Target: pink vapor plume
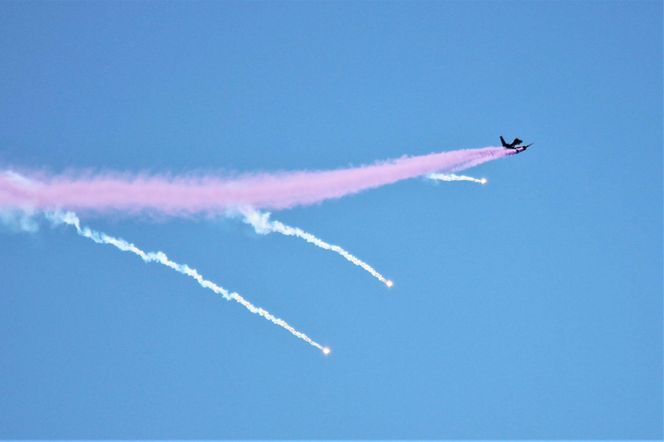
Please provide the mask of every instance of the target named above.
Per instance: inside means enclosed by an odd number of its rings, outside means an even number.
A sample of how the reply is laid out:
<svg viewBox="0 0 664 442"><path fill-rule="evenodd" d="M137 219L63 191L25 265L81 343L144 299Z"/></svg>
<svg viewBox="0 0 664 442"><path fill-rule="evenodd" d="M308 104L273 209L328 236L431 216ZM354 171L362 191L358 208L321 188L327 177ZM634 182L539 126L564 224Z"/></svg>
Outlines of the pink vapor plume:
<svg viewBox="0 0 664 442"><path fill-rule="evenodd" d="M499 147L474 148L395 159L364 166L326 171L310 171L266 173L229 178L211 176L191 177L138 176L104 174L100 175L71 175L17 174L10 171L0 172L0 208L25 208L45 210L67 209L88 212L151 212L169 215L206 213L213 214L243 207L259 209L282 209L302 205L308 205L435 172L453 172L476 166L482 163L507 156L513 152Z"/></svg>

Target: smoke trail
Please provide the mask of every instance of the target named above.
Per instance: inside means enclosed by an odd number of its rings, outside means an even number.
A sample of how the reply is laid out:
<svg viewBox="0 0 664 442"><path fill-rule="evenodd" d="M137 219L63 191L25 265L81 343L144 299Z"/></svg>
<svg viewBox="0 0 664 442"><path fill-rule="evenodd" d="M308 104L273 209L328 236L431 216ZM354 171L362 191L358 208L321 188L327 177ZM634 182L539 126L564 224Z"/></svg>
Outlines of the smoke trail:
<svg viewBox="0 0 664 442"><path fill-rule="evenodd" d="M189 177L176 177L133 175L71 175L27 174L30 187L0 172L0 208L31 207L42 210L65 209L92 212L118 211L128 214L146 212L168 215L214 214L243 207L252 207L256 209L280 209L317 203L332 198L339 198L365 190L436 172L455 172L511 154L507 149L496 147L476 148L401 158L360 167L323 171L307 171L283 173L245 175L234 178L209 176Z"/></svg>
<svg viewBox="0 0 664 442"><path fill-rule="evenodd" d="M64 223L74 227L80 236L90 239L96 243L111 245L122 251L130 252L138 256L145 262L156 262L194 279L203 287L208 289L228 300L237 302L243 306L252 313L256 314L281 327L300 339L319 349L326 355L331 352L330 347L325 347L314 341L305 334L295 329L285 321L276 317L267 311L254 305L235 292L230 292L224 288L206 279L196 270L185 264L180 264L170 260L166 254L160 251L156 252L145 252L133 244L129 243L122 239L113 237L86 227L81 227L79 218L73 212L52 212L45 215L55 224Z"/></svg>
<svg viewBox="0 0 664 442"><path fill-rule="evenodd" d="M0 225L7 227L11 232L22 232L33 233L39 231L39 226L34 217L34 213L28 209L24 210L10 209L0 209Z"/></svg>
<svg viewBox="0 0 664 442"><path fill-rule="evenodd" d="M332 245L301 229L289 226L274 220L270 221L270 212L261 213L257 211L248 209L241 209L245 222L252 225L257 233L262 234L267 234L273 232L279 233L288 236L292 236L300 238L320 248L334 252L340 255L355 265L360 267L387 286L390 289L393 285L393 281L386 278L371 266L353 255L338 245Z"/></svg>
<svg viewBox="0 0 664 442"><path fill-rule="evenodd" d="M465 175L448 174L434 173L431 174L427 175L427 178L438 181L448 181L446 182L455 181L466 181L478 183L484 185L489 181L485 178L480 179L473 177Z"/></svg>

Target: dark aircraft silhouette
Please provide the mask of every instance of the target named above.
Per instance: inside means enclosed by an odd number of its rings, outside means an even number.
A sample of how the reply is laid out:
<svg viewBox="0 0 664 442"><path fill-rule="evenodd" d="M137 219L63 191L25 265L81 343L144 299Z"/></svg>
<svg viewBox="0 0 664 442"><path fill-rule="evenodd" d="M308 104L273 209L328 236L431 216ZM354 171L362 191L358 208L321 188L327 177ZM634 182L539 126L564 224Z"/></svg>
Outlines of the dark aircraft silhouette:
<svg viewBox="0 0 664 442"><path fill-rule="evenodd" d="M523 141L518 138L515 138L511 143L507 143L504 138L500 136L501 143L504 148L509 149L515 150L515 153L519 153L524 151L533 144L533 143L523 146L521 144Z"/></svg>

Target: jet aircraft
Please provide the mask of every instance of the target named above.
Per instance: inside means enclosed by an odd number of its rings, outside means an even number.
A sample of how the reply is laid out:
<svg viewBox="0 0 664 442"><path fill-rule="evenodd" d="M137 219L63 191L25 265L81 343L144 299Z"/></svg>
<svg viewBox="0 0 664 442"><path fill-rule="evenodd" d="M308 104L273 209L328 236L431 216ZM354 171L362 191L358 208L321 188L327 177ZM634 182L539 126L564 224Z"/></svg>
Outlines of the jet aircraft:
<svg viewBox="0 0 664 442"><path fill-rule="evenodd" d="M509 149L515 150L515 153L519 153L524 151L533 144L533 143L523 146L521 144L523 141L518 138L515 138L511 143L507 143L504 138L500 136L501 143L504 148Z"/></svg>

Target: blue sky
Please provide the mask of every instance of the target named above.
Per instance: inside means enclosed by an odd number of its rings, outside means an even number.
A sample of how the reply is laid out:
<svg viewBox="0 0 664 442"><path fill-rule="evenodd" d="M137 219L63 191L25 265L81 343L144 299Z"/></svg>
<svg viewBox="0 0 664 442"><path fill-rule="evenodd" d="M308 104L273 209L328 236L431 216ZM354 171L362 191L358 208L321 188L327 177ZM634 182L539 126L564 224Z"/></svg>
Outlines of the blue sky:
<svg viewBox="0 0 664 442"><path fill-rule="evenodd" d="M396 281L390 291L340 258L289 238L257 235L237 221L100 217L84 219L89 225L197 267L204 275L278 314L334 350L328 358L288 334L204 290L185 277L76 236L72 230L44 227L36 234L0 232L0 438L662 438L662 2L477 2L214 3L202 2L0 2L0 165L63 171L74 169L165 172L319 169L356 165L397 156L496 144L499 134L537 142L527 153L484 165L469 173L490 178L488 185L410 181L319 205L280 212L273 216L346 247Z"/></svg>

